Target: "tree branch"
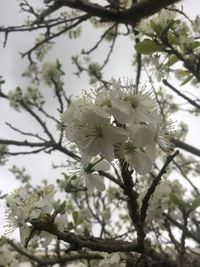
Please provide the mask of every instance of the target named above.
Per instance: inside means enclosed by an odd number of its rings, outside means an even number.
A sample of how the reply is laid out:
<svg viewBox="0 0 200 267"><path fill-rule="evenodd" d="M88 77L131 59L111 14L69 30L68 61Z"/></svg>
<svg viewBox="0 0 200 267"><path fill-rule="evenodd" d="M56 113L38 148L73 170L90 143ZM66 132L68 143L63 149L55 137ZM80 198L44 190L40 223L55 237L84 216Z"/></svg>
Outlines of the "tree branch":
<svg viewBox="0 0 200 267"><path fill-rule="evenodd" d="M182 93L168 82L168 81L164 79L163 82L164 86L165 85L172 90L178 95L184 99L189 103L195 107L199 109L200 109L200 105L198 104L193 100L188 97Z"/></svg>
<svg viewBox="0 0 200 267"><path fill-rule="evenodd" d="M149 204L149 201L154 192L155 192L156 188L161 180L161 177L166 173L166 169L168 165L172 162L174 158L178 155L179 151L175 151L175 153L167 157L167 159L165 163L157 176L155 177L146 194L142 201L141 214L141 222L144 223L145 221L148 208Z"/></svg>
<svg viewBox="0 0 200 267"><path fill-rule="evenodd" d="M163 216L170 222L177 227L183 231L185 231L185 234L186 236L191 238L195 241L200 244L200 238L195 233L191 232L180 223L177 221L172 217L168 214L164 212L163 211Z"/></svg>
<svg viewBox="0 0 200 267"><path fill-rule="evenodd" d="M190 153L192 153L192 154L200 157L200 150L196 148L181 141L176 139L172 139L172 141L176 147L178 147Z"/></svg>
<svg viewBox="0 0 200 267"><path fill-rule="evenodd" d="M80 157L74 153L63 147L55 142L51 141L43 142L30 142L26 140L22 141L13 140L5 139L0 139L0 144L9 145L17 146L32 147L30 148L37 147L43 147L44 149L48 148L52 148L53 150L57 150L77 160L80 160ZM34 154L34 151L33 152Z"/></svg>
<svg viewBox="0 0 200 267"><path fill-rule="evenodd" d="M131 8L121 11L119 11L101 6L100 5L91 3L87 1L79 0L74 1L72 0L62 0L60 1L61 5L76 9L83 11L92 16L96 16L100 18L104 21L120 23L124 24L128 24L134 26L142 19L150 16L154 14L164 8L179 1L180 0L164 0L160 1L154 0L148 0L142 1L138 3L134 3Z"/></svg>
<svg viewBox="0 0 200 267"><path fill-rule="evenodd" d="M68 243L73 245L78 249L85 248L83 247L88 248L92 250L93 251L102 251L110 253L115 252L124 252L133 251L138 252L140 251L137 245L132 242L124 241L120 240L108 239L97 238L92 236L87 236L77 235L71 232L63 232L59 231L55 225L50 223L46 224L48 223L38 222L39 223L33 222L35 223L32 223L35 230L44 231L48 232L56 236L60 240L62 240Z"/></svg>
<svg viewBox="0 0 200 267"><path fill-rule="evenodd" d="M59 259L55 257L50 257L46 258L39 256L41 257L38 257L33 254L29 252L28 252L11 240L10 239L6 239L7 243L12 247L20 254L33 261L43 266L46 265L52 265L58 263L64 263L78 260L83 259L93 260L96 259L101 259L105 258L99 253L89 252L84 252L72 253L59 257Z"/></svg>

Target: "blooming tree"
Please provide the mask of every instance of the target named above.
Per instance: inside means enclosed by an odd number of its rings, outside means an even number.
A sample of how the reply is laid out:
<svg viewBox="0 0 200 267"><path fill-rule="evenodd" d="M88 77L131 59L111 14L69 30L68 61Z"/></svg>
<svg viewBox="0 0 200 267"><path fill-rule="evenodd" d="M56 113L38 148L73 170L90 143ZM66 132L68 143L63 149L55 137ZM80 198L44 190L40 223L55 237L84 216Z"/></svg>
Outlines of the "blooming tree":
<svg viewBox="0 0 200 267"><path fill-rule="evenodd" d="M197 180L200 170L199 160L200 148L189 145L187 137L188 128L186 123L172 119L181 112L188 112L198 117L200 108L197 88L200 81L200 17L191 20L177 0L107 1L103 4L80 0L44 0L40 9L29 1L19 1L21 10L30 14L23 26L0 27L0 31L4 36L4 47L9 42L8 37L16 32L40 32L33 47L21 54L28 59L29 64L23 75L29 82L27 88L18 87L8 92L4 78L0 80L0 93L1 101L6 101L15 112L25 112L39 125L42 131L36 133L7 122L9 128L21 136L20 141L16 138L8 139L1 132L0 145L0 164L6 166L12 156L24 157L33 154L40 158L40 153L53 154L57 157L56 151L62 154L62 163L58 165L53 164L52 168L57 169L55 180L50 181L47 176L45 181L36 186L24 169L14 165L10 170L21 183L20 187L7 194L2 187L1 198L5 205L5 231L0 240L0 266L18 266L25 261L31 266L88 266L124 267L139 266L159 267L200 266L200 252L198 248L200 243L199 215L200 197L199 183ZM83 48L80 55L72 55L72 62L76 70L75 76L81 81L83 75L87 74L91 84L75 96L68 95L65 67L59 59L49 62L46 57L53 47L52 41L66 33L70 39L78 39L84 30L83 24L89 27L93 26L96 31L101 30L101 36L89 50ZM121 37L131 39L133 44L132 67L132 77L115 77L105 78L106 67L112 64L112 56L117 39ZM102 62L96 62L92 53L96 53L103 42L111 45L103 49L108 52ZM50 87L54 106L48 109L50 98L46 96L43 87ZM17 230L19 234L18 240L11 239L10 235Z"/></svg>

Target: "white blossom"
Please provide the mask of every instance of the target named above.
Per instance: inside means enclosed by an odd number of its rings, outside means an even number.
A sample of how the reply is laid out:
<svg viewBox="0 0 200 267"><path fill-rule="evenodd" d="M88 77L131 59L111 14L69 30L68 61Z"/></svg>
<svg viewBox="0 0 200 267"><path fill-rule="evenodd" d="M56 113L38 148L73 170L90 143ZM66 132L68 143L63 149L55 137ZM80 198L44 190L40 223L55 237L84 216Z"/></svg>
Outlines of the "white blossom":
<svg viewBox="0 0 200 267"><path fill-rule="evenodd" d="M125 267L125 264L120 262L120 254L118 253L114 253L110 254L106 253L103 253L104 259L99 262L98 266L101 267L114 267L116 266Z"/></svg>
<svg viewBox="0 0 200 267"><path fill-rule="evenodd" d="M68 220L68 216L66 212L63 214L58 214L55 219L54 222L57 226L57 228L59 231L63 231L67 228Z"/></svg>
<svg viewBox="0 0 200 267"><path fill-rule="evenodd" d="M25 244L28 237L29 237L31 230L31 226L29 222L32 220L37 219L47 214L51 214L53 210L53 197L55 193L54 186L50 185L43 188L43 189L36 192L28 192L26 187L22 187L18 189L13 192L13 193L6 197L6 202L8 207L7 210L7 223L8 221L7 230L7 234L13 231L18 227L20 232L20 237L23 244Z"/></svg>
<svg viewBox="0 0 200 267"><path fill-rule="evenodd" d="M141 175L144 175L151 171L153 163L153 162L150 156L145 152L141 150L141 148L136 147L132 141L130 140L123 145L122 149L124 158L131 168L135 169L136 172Z"/></svg>
<svg viewBox="0 0 200 267"><path fill-rule="evenodd" d="M114 95L117 96L112 99L111 102L113 109L113 115L116 120L122 124L134 122L135 123L145 122L147 123L151 122L158 121L159 117L156 112L157 106L156 108L156 103L152 96L152 93L143 89L138 91L130 81L127 81L124 87L119 80L118 85L113 92Z"/></svg>
<svg viewBox="0 0 200 267"><path fill-rule="evenodd" d="M76 169L76 172L75 172L79 179L77 180L83 180L88 190L88 191L89 194L94 193L93 192L95 188L99 191L104 191L105 189L104 180L103 176L99 175L98 172L99 171L108 171L110 167L109 163L104 160L96 158L93 159L93 160L89 162L88 160L83 160L82 164L79 169ZM75 182L76 184L76 179Z"/></svg>
<svg viewBox="0 0 200 267"><path fill-rule="evenodd" d="M166 123L161 123L161 116L158 114L156 102L151 91L136 88L130 80L125 80L125 82L117 81L113 79L110 84L106 87L101 86L100 90L93 91L89 93L85 92L82 96L73 101L70 107L62 114L61 118L65 126L65 135L68 140L75 143L79 149L81 154L86 160L99 155L111 163L115 159L121 159L126 161L129 165L129 167L135 169L136 172L142 175L146 174L151 170L156 157L157 144L166 151L168 151L168 138L170 131ZM85 184L91 193L96 186L100 191L104 189L102 182L99 183L99 175L95 172L85 172L83 176L85 177ZM121 153L117 153L119 149Z"/></svg>
<svg viewBox="0 0 200 267"><path fill-rule="evenodd" d="M47 62L43 64L42 69L42 77L47 84L51 84L52 82L56 83L60 83L61 81L61 77L63 74L63 72L59 69L59 65L58 62Z"/></svg>
<svg viewBox="0 0 200 267"><path fill-rule="evenodd" d="M119 143L127 139L127 134L126 130L118 127L116 127L110 124L110 120L107 115L97 106L93 104L89 104L88 106L80 106L76 109L74 106L68 111L64 113L62 117L64 122L66 126L65 128L66 136L70 141L75 142L82 153L87 156L91 157L95 156L99 154L103 156L106 160L111 161L114 159L114 144Z"/></svg>
<svg viewBox="0 0 200 267"><path fill-rule="evenodd" d="M137 28L141 31L145 33L152 34L154 34L154 30L151 26L150 22L151 20L155 23L154 24L158 25L163 29L167 26L170 21L174 20L176 16L176 12L170 11L164 9L160 11L160 12L155 15L154 15L147 19L142 19Z"/></svg>
<svg viewBox="0 0 200 267"><path fill-rule="evenodd" d="M12 252L11 251L7 244L5 244L0 247L0 266L11 267L15 267L19 265L19 261L14 257L14 253Z"/></svg>

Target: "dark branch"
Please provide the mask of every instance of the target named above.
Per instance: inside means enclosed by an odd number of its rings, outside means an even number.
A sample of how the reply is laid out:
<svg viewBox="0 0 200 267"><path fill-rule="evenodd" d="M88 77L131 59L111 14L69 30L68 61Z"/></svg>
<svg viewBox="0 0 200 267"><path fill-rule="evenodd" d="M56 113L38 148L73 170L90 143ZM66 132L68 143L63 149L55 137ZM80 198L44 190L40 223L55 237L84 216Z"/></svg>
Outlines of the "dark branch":
<svg viewBox="0 0 200 267"><path fill-rule="evenodd" d="M104 239L98 238L91 236L87 236L77 235L71 232L62 232L57 229L55 225L51 224L48 224L40 222L41 223L33 223L33 226L35 230L45 231L50 233L56 235L59 240L62 240L70 244L71 244L80 249L85 247L90 249L93 251L102 251L111 253L114 252L123 252L134 251L139 252L138 246L132 242L130 242L119 240L119 241L112 239Z"/></svg>
<svg viewBox="0 0 200 267"><path fill-rule="evenodd" d="M128 24L134 26L142 19L150 16L156 13L167 6L175 3L179 1L180 0L165 0L161 1L153 0L146 0L138 3L134 3L130 9L128 9L121 11L116 10L104 7L97 4L89 3L91 2L79 0L79 1L66 0L62 0L60 1L61 5L76 9L83 11L92 16L96 16L100 18L104 21L120 23L124 24Z"/></svg>
<svg viewBox="0 0 200 267"><path fill-rule="evenodd" d="M200 150L196 148L181 141L176 139L172 139L173 144L174 142L175 147L181 148L182 149L188 152L192 153L192 154L200 157Z"/></svg>
<svg viewBox="0 0 200 267"><path fill-rule="evenodd" d="M144 223L145 221L148 208L149 204L149 201L154 192L155 192L156 188L161 180L161 177L166 173L166 169L170 163L171 162L172 162L174 158L178 155L179 151L175 151L175 153L167 157L167 159L165 163L157 176L155 177L146 194L142 201L141 214L141 222Z"/></svg>
<svg viewBox="0 0 200 267"><path fill-rule="evenodd" d="M80 157L74 153L63 147L59 144L56 144L58 143L52 141L48 142L30 142L26 140L22 141L13 140L5 139L0 139L0 144L9 145L17 146L32 147L30 148L37 147L43 147L44 149L51 148L53 149L51 150L57 150L77 160L80 160ZM34 154L34 151L33 152Z"/></svg>

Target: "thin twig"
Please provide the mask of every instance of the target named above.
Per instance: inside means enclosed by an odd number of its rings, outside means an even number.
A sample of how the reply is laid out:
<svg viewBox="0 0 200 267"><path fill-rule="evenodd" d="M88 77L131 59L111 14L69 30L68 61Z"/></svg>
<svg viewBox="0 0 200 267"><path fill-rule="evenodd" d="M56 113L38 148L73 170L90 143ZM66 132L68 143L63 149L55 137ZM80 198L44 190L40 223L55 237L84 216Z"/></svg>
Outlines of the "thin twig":
<svg viewBox="0 0 200 267"><path fill-rule="evenodd" d="M164 86L165 85L172 90L178 95L184 99L192 105L197 108L200 109L200 105L198 104L194 101L182 93L168 82L168 81L164 79L163 82Z"/></svg>

